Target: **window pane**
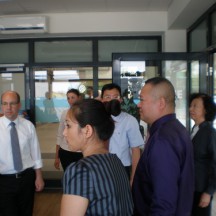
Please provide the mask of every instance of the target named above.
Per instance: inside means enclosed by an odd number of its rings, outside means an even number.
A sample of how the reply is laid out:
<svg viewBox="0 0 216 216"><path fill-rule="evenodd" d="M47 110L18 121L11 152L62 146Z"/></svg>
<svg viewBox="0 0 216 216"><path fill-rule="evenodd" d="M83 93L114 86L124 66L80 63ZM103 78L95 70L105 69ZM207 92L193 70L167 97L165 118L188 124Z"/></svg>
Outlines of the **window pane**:
<svg viewBox="0 0 216 216"><path fill-rule="evenodd" d="M191 64L191 90L190 92L192 93L199 92L199 61L193 61Z"/></svg>
<svg viewBox="0 0 216 216"><path fill-rule="evenodd" d="M216 53L214 53L213 56L213 70L214 80L214 84L213 95L215 103L216 103ZM214 127L216 130L216 118L214 121Z"/></svg>
<svg viewBox="0 0 216 216"><path fill-rule="evenodd" d="M92 42L83 40L84 41L62 41L42 42L36 42L35 45L35 62L88 62L92 61Z"/></svg>
<svg viewBox="0 0 216 216"><path fill-rule="evenodd" d="M211 17L212 27L211 26L212 32L212 38L211 45L215 44L216 42L216 10L212 15Z"/></svg>
<svg viewBox="0 0 216 216"><path fill-rule="evenodd" d="M201 51L207 47L207 22L205 19L199 26L190 33L190 52L192 52Z"/></svg>
<svg viewBox="0 0 216 216"><path fill-rule="evenodd" d="M158 50L158 40L154 39L150 40L142 39L138 39L136 40L99 40L98 44L99 56L99 61L111 61L112 59L112 53L127 52L157 52Z"/></svg>
<svg viewBox="0 0 216 216"><path fill-rule="evenodd" d="M14 63L28 63L28 43L0 43L0 63Z"/></svg>
<svg viewBox="0 0 216 216"><path fill-rule="evenodd" d="M187 100L188 100L186 96L187 96L186 82L187 62L185 61L167 61L163 62L164 67L165 77L171 81L175 89L176 99L176 113L177 117L184 126L186 126L186 120L187 104Z"/></svg>
<svg viewBox="0 0 216 216"><path fill-rule="evenodd" d="M35 88L35 102L36 124L36 128L41 148L42 156L44 162L43 171L43 175L45 179L61 179L63 174L54 168L53 161L55 157L56 135L58 129L59 123L60 118L63 111L69 108L69 105L66 98L66 93L69 89L74 88L79 90L84 99L89 92L90 94L88 86L93 86L93 68L89 67L76 67L71 68L34 68Z"/></svg>
<svg viewBox="0 0 216 216"><path fill-rule="evenodd" d="M24 73L0 73L0 92L3 92L9 90L17 91L20 95L21 100L21 104L22 106L20 110L23 111L26 109L25 99L25 82Z"/></svg>
<svg viewBox="0 0 216 216"><path fill-rule="evenodd" d="M101 79L110 79L111 81L112 77L112 67L99 67L98 70L98 78Z"/></svg>
<svg viewBox="0 0 216 216"><path fill-rule="evenodd" d="M93 86L93 69L89 67L81 67L79 68L51 68L35 69L35 81L36 113L36 122L44 123L51 122L58 122L60 118L62 111L68 107L68 104L66 98L66 93L70 88L74 88L79 90L84 98L87 93L87 89L89 86Z"/></svg>

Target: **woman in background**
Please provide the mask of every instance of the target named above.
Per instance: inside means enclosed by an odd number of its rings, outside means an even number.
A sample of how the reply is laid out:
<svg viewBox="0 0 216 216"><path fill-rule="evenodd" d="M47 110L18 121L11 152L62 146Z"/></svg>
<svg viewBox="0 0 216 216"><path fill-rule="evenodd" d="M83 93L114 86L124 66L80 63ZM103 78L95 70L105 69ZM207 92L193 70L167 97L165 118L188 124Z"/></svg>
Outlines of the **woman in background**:
<svg viewBox="0 0 216 216"><path fill-rule="evenodd" d="M193 93L190 98L190 107L189 109L191 118L195 123L192 130L191 137L193 143L194 149L195 180L195 186L194 199L192 213L193 216L211 216L211 203L216 186L216 132L213 127L212 123L215 117L216 111L216 107L214 103L212 98L206 94L200 93Z"/></svg>
<svg viewBox="0 0 216 216"><path fill-rule="evenodd" d="M55 158L54 165L56 169L60 169L60 161L62 166L64 171L65 171L67 167L70 163L78 161L81 157L82 159L82 153L78 151L78 152L69 150L68 145L63 135L64 128L65 128L64 124L66 116L68 109L66 110L64 110L61 116L58 131L57 136L56 153ZM74 103L78 101L80 98L80 94L78 90L76 89L71 89L67 91L67 100L70 107L72 107Z"/></svg>
<svg viewBox="0 0 216 216"><path fill-rule="evenodd" d="M116 155L109 153L104 144L111 136L114 130L114 123L109 113L107 112L103 103L94 99L85 99L78 103L74 104L72 108L68 111L66 119L66 126L64 133L70 149L77 151L82 151L84 158L75 163L71 164L67 169L64 175L63 184L63 195L61 205L61 216L68 216L74 215L79 216L83 215L120 216L127 216L132 215L133 207L129 181L123 165Z"/></svg>

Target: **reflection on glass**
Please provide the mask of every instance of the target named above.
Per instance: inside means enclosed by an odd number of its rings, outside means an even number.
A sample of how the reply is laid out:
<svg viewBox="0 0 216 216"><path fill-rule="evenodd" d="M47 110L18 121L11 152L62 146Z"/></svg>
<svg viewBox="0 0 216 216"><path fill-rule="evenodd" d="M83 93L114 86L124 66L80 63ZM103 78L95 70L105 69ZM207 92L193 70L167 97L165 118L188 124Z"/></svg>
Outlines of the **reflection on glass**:
<svg viewBox="0 0 216 216"><path fill-rule="evenodd" d="M129 98L127 99L133 98L133 100L137 100L139 97L139 93L144 83L145 78L145 74L146 68L145 61L121 61L121 86L122 92L124 97Z"/></svg>
<svg viewBox="0 0 216 216"><path fill-rule="evenodd" d="M101 79L110 79L111 81L112 77L112 67L99 67L98 70L98 78Z"/></svg>
<svg viewBox="0 0 216 216"><path fill-rule="evenodd" d="M191 88L191 93L199 92L199 61L193 61L191 64L191 86L190 84Z"/></svg>
<svg viewBox="0 0 216 216"><path fill-rule="evenodd" d="M211 25L212 34L212 38L211 45L215 44L216 42L216 11L214 12L213 12L211 16L211 20L212 26Z"/></svg>
<svg viewBox="0 0 216 216"><path fill-rule="evenodd" d="M121 53L134 52L158 52L158 40L156 39L134 39L130 40L99 40L98 45L99 61L111 61L112 59L112 53L118 53L123 52Z"/></svg>
<svg viewBox="0 0 216 216"><path fill-rule="evenodd" d="M52 94L50 92L46 92L45 95L45 99L43 101L44 108L44 112L43 121L48 122L58 122L58 119L56 111L54 104L54 99L53 101Z"/></svg>
<svg viewBox="0 0 216 216"><path fill-rule="evenodd" d="M35 42L35 62L88 62L92 61L92 41L88 40L77 40L75 41L59 41L39 42Z"/></svg>
<svg viewBox="0 0 216 216"><path fill-rule="evenodd" d="M93 69L90 67L64 68L50 68L34 68L35 90L35 97L36 129L41 148L42 156L44 162L43 173L45 179L61 179L63 174L63 173L56 170L53 165L54 160L55 156L56 140L56 136L58 128L61 115L63 111L69 108L69 106L66 97L66 93L69 89L74 88L79 90L83 98L87 97L90 93L89 88L93 86Z"/></svg>
<svg viewBox="0 0 216 216"><path fill-rule="evenodd" d="M186 115L187 97L186 99L187 93L186 82L187 66L187 62L185 61L164 61L163 64L164 74L167 79L171 81L175 89L176 97L176 113L177 117L184 126L186 126Z"/></svg>
<svg viewBox="0 0 216 216"><path fill-rule="evenodd" d="M112 83L112 67L99 67L98 70L98 92L96 96L96 98L100 98L101 96L101 90L104 85L110 83Z"/></svg>
<svg viewBox="0 0 216 216"><path fill-rule="evenodd" d="M0 73L0 92L2 93L8 90L12 90L17 91L20 95L21 99L21 103L22 107L21 108L21 112L25 110L25 82L24 73Z"/></svg>
<svg viewBox="0 0 216 216"><path fill-rule="evenodd" d="M205 20L199 24L190 34L189 36L190 38L190 44L191 44L190 48L190 52L194 52L201 51L207 47L207 20Z"/></svg>
<svg viewBox="0 0 216 216"><path fill-rule="evenodd" d="M216 53L214 53L213 56L213 68L214 72L213 70L214 80L214 86L213 93L215 104L216 102ZM214 128L216 128L216 120L212 123L214 123Z"/></svg>
<svg viewBox="0 0 216 216"><path fill-rule="evenodd" d="M91 67L81 67L79 68L51 68L35 69L35 95L36 123L50 123L59 122L61 114L64 109L68 108L68 104L65 96L67 91L72 88L78 89L80 92L83 98L88 98L90 93L89 90L93 85L93 71Z"/></svg>

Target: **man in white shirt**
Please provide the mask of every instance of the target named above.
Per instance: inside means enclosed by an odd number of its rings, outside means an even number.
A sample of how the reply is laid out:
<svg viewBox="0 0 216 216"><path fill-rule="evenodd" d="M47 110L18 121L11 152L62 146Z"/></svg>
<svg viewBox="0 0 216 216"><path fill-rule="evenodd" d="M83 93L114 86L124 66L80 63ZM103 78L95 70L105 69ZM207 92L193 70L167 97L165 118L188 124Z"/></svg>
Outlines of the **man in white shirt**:
<svg viewBox="0 0 216 216"><path fill-rule="evenodd" d="M114 132L109 141L109 152L116 154L119 158L125 167L127 173L130 179L130 183L132 184L133 179L137 164L139 160L140 156L140 148L144 143L144 141L139 128L139 124L135 117L125 112L121 111L119 115L115 116L111 115L115 123L115 128ZM110 83L103 86L101 96L102 102L108 102L112 100L117 100L121 103L121 87L114 83Z"/></svg>
<svg viewBox="0 0 216 216"><path fill-rule="evenodd" d="M28 216L32 215L34 200L34 191L41 191L44 187L44 183L41 170L42 162L40 148L34 125L30 121L18 116L19 110L21 108L20 97L18 93L14 91L5 91L1 97L1 108L4 116L0 117L0 144L1 148L0 155L0 216L17 215ZM18 136L18 143L21 155L21 160L22 166L21 170L16 170L14 162L14 158L12 152L11 137L10 133L12 121L14 123Z"/></svg>

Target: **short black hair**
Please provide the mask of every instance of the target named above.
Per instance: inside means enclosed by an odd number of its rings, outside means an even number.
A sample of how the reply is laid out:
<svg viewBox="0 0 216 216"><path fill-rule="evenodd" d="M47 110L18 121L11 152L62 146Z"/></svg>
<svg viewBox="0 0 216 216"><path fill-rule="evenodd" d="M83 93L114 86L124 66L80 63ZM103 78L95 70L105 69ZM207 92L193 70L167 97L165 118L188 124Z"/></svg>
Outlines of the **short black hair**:
<svg viewBox="0 0 216 216"><path fill-rule="evenodd" d="M163 77L155 77L148 79L145 83L145 84L149 84L153 86L164 85L166 86L166 90L163 95L167 103L171 104L174 108L175 106L175 98L176 100L175 90L173 85L170 80L167 79Z"/></svg>
<svg viewBox="0 0 216 216"><path fill-rule="evenodd" d="M101 98L103 98L104 92L104 91L108 90L117 89L121 97L121 90L120 86L115 83L108 83L110 84L106 84L102 87Z"/></svg>
<svg viewBox="0 0 216 216"><path fill-rule="evenodd" d="M73 89L69 89L66 94L66 95L70 93L74 93L75 94L79 97L80 96L80 92L76 89L72 88Z"/></svg>
<svg viewBox="0 0 216 216"><path fill-rule="evenodd" d="M104 105L101 101L94 99L83 99L82 101L78 101L70 108L68 112L69 118L74 118L78 123L81 128L85 127L87 124L92 126L95 130L99 139L106 141L112 136L114 129L114 122L112 118L110 113L107 112Z"/></svg>

